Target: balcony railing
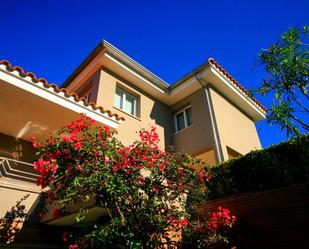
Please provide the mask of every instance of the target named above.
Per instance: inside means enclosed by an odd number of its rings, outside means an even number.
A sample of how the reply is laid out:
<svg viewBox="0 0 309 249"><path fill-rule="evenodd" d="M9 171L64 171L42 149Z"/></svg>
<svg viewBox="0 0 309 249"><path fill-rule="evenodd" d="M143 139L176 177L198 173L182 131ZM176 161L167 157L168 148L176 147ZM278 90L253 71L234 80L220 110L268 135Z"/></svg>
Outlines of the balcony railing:
<svg viewBox="0 0 309 249"><path fill-rule="evenodd" d="M0 157L0 180L2 178L1 177L10 178L23 181L31 182L35 183L39 175L37 171L34 170L34 165L30 163L25 162L12 159L4 157Z"/></svg>

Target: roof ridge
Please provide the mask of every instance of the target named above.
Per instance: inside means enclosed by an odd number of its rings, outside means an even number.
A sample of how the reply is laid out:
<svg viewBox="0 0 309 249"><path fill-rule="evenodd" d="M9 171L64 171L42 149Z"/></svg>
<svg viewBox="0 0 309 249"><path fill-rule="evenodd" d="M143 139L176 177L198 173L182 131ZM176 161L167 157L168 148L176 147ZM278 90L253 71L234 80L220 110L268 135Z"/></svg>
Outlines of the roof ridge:
<svg viewBox="0 0 309 249"><path fill-rule="evenodd" d="M23 68L19 66L14 66L7 60L0 60L0 65L2 65L6 66L7 70L10 71L18 71L21 77L25 77L29 76L35 84L40 82L43 83L44 87L48 88L52 88L55 93L63 92L65 97L70 98L68 97L73 97L75 101L81 101L84 105L89 106L90 106L95 110L99 110L102 114L107 113L109 117L115 117L116 120L120 121L120 120L124 121L125 119L126 118L122 117L115 113L113 113L109 110L97 105L93 102L89 101L85 98L83 97L79 97L77 93L73 92L69 92L67 88L60 88L54 83L48 83L48 81L44 78L39 78L32 72L25 72Z"/></svg>

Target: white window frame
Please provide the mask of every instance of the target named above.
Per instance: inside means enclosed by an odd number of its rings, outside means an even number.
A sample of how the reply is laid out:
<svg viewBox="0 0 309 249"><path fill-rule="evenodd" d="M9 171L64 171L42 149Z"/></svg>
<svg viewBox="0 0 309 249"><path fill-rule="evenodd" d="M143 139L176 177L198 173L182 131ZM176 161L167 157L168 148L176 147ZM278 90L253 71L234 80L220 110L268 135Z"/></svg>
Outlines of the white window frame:
<svg viewBox="0 0 309 249"><path fill-rule="evenodd" d="M121 100L120 105L122 106L118 107L114 102L114 105L115 107L120 109L125 112L136 117L137 117L137 101L138 97L133 95L129 93L125 90L124 90L120 87L117 86L116 88L115 97L116 98L117 91L121 92ZM124 110L124 105L126 96L132 97L134 99L133 104L133 113L128 112Z"/></svg>
<svg viewBox="0 0 309 249"><path fill-rule="evenodd" d="M186 113L185 111L188 109L191 109L191 115L192 113L192 108L190 104L189 106L187 106L174 114L174 118L175 132L177 133L193 125L193 123L191 119L191 123L192 124L188 125ZM177 116L181 113L183 113L184 121L184 128L182 129L178 129L178 125Z"/></svg>

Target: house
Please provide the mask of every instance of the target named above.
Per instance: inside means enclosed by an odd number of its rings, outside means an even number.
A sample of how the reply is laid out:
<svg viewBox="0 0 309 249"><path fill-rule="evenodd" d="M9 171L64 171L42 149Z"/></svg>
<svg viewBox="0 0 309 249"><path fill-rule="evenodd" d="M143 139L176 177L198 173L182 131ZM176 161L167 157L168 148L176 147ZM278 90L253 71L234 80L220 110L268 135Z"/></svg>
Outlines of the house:
<svg viewBox="0 0 309 249"><path fill-rule="evenodd" d="M118 136L123 143L132 143L137 137L135 131L144 128L148 128L154 124L158 128L162 147L175 146L176 151L190 153L203 159L210 164L214 164L261 147L254 123L265 118L266 109L256 100L212 58L171 85L168 84L106 41L99 44L62 85L70 92L74 92L92 102L124 117L125 121L118 127Z"/></svg>
<svg viewBox="0 0 309 249"><path fill-rule="evenodd" d="M5 201L0 204L0 218L19 200L28 193L29 197L24 202L27 212L31 213L38 202L41 191L34 183L38 173L33 170L34 151L31 144L31 137L45 137L65 124L77 118L80 113L84 113L101 125L106 125L117 132L118 138L125 144L132 143L137 137L136 131L156 125L160 138L160 145L163 149L173 145L176 151L190 153L212 165L261 147L258 135L255 126L255 122L264 119L266 114L266 109L245 90L227 71L212 58L171 85L167 83L106 41L102 41L64 82L61 87L52 84L30 72L26 73L21 67L13 66L7 61L0 61L0 113L3 120L0 124L0 199Z"/></svg>

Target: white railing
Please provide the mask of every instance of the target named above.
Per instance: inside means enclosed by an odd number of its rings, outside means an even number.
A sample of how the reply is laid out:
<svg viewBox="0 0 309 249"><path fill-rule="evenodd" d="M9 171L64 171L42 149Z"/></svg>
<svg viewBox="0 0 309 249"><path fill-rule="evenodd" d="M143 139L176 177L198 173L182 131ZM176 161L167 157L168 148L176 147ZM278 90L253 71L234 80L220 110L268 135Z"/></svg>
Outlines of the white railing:
<svg viewBox="0 0 309 249"><path fill-rule="evenodd" d="M39 175L34 169L34 165L33 164L17 160L4 157L0 157L0 177L11 178L18 180L26 181L31 182L35 182Z"/></svg>

